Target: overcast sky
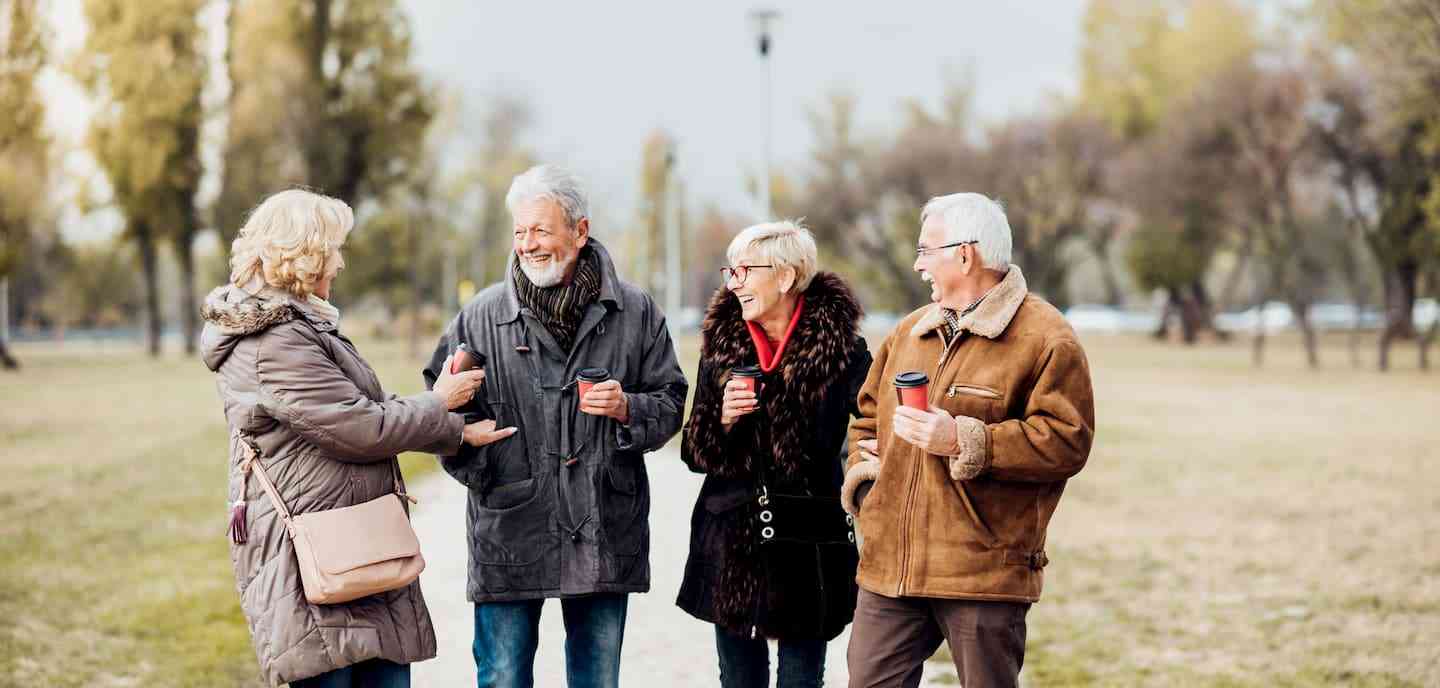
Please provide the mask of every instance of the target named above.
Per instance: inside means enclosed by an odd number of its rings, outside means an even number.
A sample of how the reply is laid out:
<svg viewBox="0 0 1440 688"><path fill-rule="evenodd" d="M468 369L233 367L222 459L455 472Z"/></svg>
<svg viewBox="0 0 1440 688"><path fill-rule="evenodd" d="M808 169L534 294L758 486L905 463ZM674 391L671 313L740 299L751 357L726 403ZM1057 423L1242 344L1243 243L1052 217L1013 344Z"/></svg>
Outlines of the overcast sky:
<svg viewBox="0 0 1440 688"><path fill-rule="evenodd" d="M736 210L754 210L754 201L743 191L747 171L758 169L763 154L764 73L746 13L757 4L746 2L657 2L618 0L596 3L479 3L466 0L411 0L418 61L429 75L460 91L470 107L482 106L487 94L506 92L522 94L535 108L539 120L530 141L546 159L573 167L589 181L597 205L612 205L601 217L627 218L634 209L641 143L648 132L661 126L678 140L678 165L695 207L711 200ZM821 103L831 89L846 89L858 95L862 130L876 131L896 125L904 97L935 103L947 71L973 70L981 116L995 118L1035 108L1051 93L1074 91L1080 19L1085 0L1049 0L1015 3L897 0L857 3L800 0L767 4L781 12L772 54L774 85L774 154L778 165L804 165L811 142L805 108Z"/></svg>
<svg viewBox="0 0 1440 688"><path fill-rule="evenodd" d="M467 108L477 112L493 93L520 94L533 106L538 120L527 141L548 161L569 165L589 182L598 219L624 223L634 215L641 143L649 131L661 126L678 140L678 169L687 186L692 209L714 202L736 211L757 210L744 188L746 173L760 166L764 111L763 69L746 15L755 3L616 0L588 3L522 2L500 3L465 0L403 0L413 22L417 62L429 79L461 94ZM834 89L846 89L858 96L861 133L882 131L898 123L902 98L936 102L947 71L972 71L980 115L992 119L1037 108L1052 94L1074 92L1080 17L1085 0L1032 0L1022 3L898 0L858 3L798 0L768 4L781 12L772 52L774 153L776 163L791 169L805 164L811 140L805 113ZM82 140L89 107L68 76L46 78L53 129L74 146ZM56 48L62 57L84 40L80 0L55 0ZM67 235L97 238L113 231L119 220L112 214L83 218L67 213ZM72 177L93 173L93 166L79 153L66 161ZM208 14L212 27L222 19L217 5Z"/></svg>

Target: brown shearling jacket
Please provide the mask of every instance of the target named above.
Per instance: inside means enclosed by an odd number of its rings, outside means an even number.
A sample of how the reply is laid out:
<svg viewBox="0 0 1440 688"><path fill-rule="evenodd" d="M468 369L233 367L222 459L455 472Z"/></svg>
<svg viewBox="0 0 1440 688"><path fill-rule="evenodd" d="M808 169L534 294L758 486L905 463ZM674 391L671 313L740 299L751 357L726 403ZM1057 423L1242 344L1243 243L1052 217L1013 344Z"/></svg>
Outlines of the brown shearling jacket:
<svg viewBox="0 0 1440 688"><path fill-rule="evenodd" d="M1093 441L1094 404L1087 359L1071 327L1053 306L1028 292L1022 272L1014 265L975 310L960 318L960 335L947 347L940 332L945 318L936 303L917 310L902 320L883 342L857 400L861 417L851 425L849 465L843 498L852 512L855 488L867 479L876 481L859 509L858 526L863 538L857 581L862 588L888 597L920 597L1035 602L1041 595L1047 527L1068 480L1085 466ZM899 401L892 381L897 372L922 371L930 376L929 402L956 418L960 451L955 457L929 454L892 434L892 418ZM865 460L856 448L858 441L878 438L879 461Z"/></svg>

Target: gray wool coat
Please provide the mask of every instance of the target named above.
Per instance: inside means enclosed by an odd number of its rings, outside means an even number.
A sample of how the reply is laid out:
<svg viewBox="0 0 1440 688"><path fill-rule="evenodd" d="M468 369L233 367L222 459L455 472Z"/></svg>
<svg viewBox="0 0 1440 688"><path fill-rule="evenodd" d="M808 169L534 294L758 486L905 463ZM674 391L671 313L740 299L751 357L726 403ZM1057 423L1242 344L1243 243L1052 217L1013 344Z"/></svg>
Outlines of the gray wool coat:
<svg viewBox="0 0 1440 688"><path fill-rule="evenodd" d="M244 433L258 445L263 465L293 514L355 505L395 491L394 466L397 452L409 451L454 453L461 442L463 417L449 412L439 394L427 392L404 398L385 394L375 374L348 339L304 302L282 295L253 296L227 285L213 290L203 306L202 359L214 375L229 429L229 500L247 500L248 542L230 547L240 601L264 678L273 686L376 658L407 664L435 656L436 640L418 580L404 588L334 605L313 605L306 602L291 540L257 479L251 475L246 495L241 495L239 434Z"/></svg>
<svg viewBox="0 0 1440 688"><path fill-rule="evenodd" d="M496 420L498 427L517 426L517 434L478 449L467 446L459 453L442 453L443 468L469 488L467 523L469 538L468 600L476 603L584 595L601 592L641 592L649 590L649 528L650 488L643 454L662 447L680 428L688 384L678 364L663 312L645 292L619 279L607 250L592 237L588 245L601 262L602 282L598 299L587 308L571 351L561 351L552 336L528 310L521 307L507 269L505 280L482 291L449 324L424 375L431 384L445 359L461 343L487 357L486 379L478 395L477 410ZM629 424L580 412L573 381L579 368L606 367L628 396Z"/></svg>

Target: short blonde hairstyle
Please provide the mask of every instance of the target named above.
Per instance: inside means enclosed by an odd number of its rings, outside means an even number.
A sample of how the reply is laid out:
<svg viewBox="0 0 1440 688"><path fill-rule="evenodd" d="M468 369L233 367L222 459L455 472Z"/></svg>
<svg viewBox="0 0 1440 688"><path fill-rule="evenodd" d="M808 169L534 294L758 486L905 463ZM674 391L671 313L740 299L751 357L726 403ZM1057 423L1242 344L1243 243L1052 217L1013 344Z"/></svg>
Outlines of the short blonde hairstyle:
<svg viewBox="0 0 1440 688"><path fill-rule="evenodd" d="M785 220L754 225L743 230L733 239L727 250L727 258L733 266L741 254L748 253L773 266L777 272L786 268L791 268L795 271L796 281L791 290L802 292L808 287L818 271L818 259L816 243L811 232L802 225L800 220Z"/></svg>
<svg viewBox="0 0 1440 688"><path fill-rule="evenodd" d="M354 224L353 211L344 201L301 189L291 189L271 195L251 212L231 247L231 284L244 287L259 275L268 286L286 291L300 298L308 297L327 270L330 257L344 242Z"/></svg>

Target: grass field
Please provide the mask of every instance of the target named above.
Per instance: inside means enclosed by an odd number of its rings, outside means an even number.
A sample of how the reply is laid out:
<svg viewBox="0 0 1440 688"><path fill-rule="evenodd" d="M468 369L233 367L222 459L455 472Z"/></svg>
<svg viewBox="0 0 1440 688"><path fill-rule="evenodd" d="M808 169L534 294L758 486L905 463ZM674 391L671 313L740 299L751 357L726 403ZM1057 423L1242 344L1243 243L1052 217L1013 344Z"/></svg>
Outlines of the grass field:
<svg viewBox="0 0 1440 688"><path fill-rule="evenodd" d="M1339 343L1325 353L1332 367L1318 373L1304 370L1294 342L1274 341L1267 369L1253 370L1243 343L1190 350L1127 338L1086 338L1098 396L1099 436L1089 467L1072 481L1051 528L1045 599L1030 612L1026 685L1419 686L1440 684L1440 388L1440 374L1413 371L1413 350L1397 351L1398 370L1385 374L1350 369ZM254 659L236 600L223 532L225 432L211 378L198 362L174 356L149 361L131 347L18 348L25 369L0 380L0 686L255 686ZM419 365L395 345L361 342L391 392L416 391ZM434 466L428 457L407 457L407 474ZM686 369L694 369L694 341L681 344Z"/></svg>

